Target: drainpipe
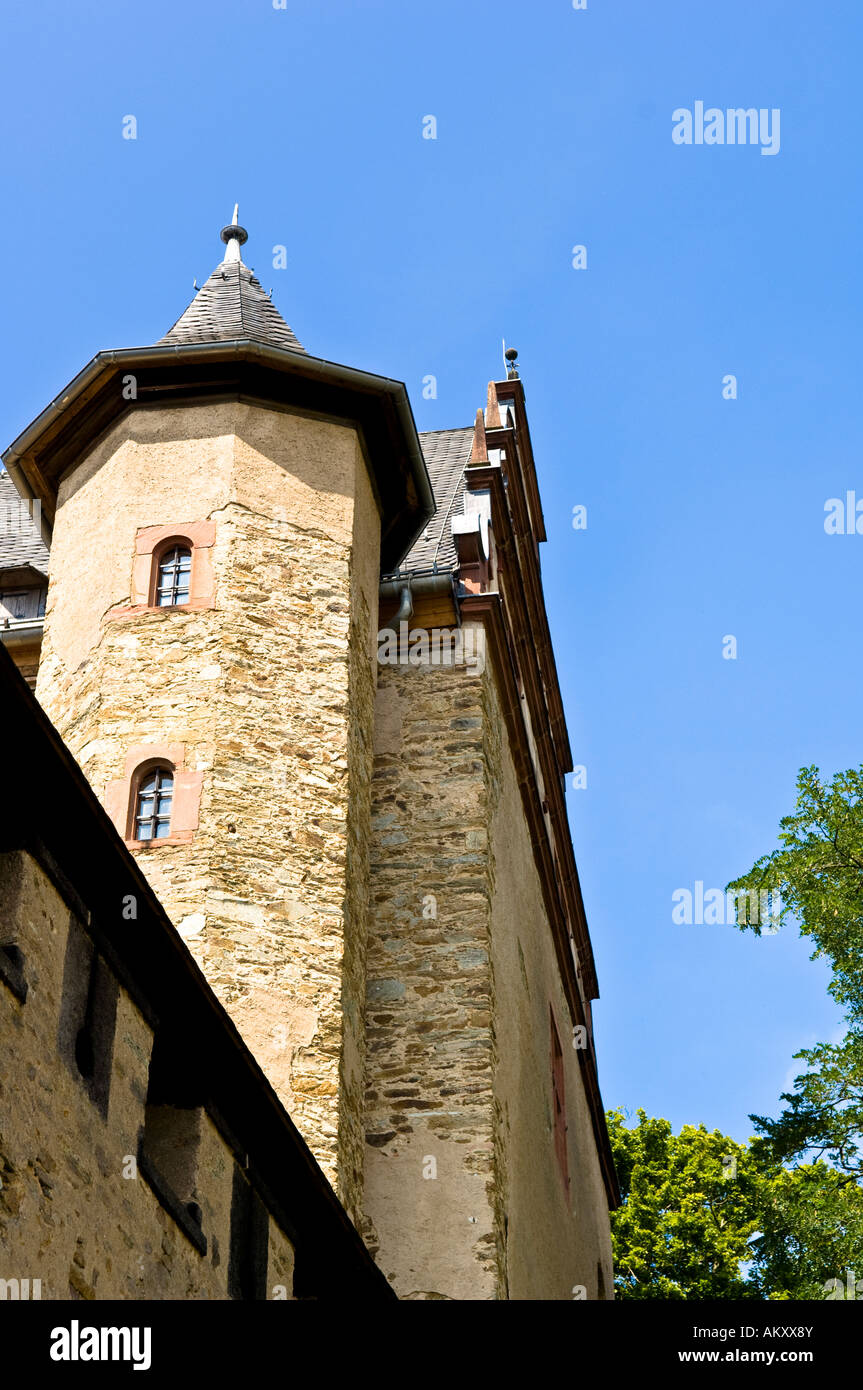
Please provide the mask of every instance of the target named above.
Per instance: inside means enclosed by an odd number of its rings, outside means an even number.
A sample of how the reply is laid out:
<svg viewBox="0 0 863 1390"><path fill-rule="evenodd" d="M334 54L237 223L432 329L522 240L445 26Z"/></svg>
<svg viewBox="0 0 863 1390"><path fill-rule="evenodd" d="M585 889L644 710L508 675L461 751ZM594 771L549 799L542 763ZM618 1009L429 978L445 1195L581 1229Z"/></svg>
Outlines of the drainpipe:
<svg viewBox="0 0 863 1390"><path fill-rule="evenodd" d="M410 619L414 610L410 579L402 588L400 595L400 604L398 609L391 621L393 627L396 632L400 631L400 625L402 621L406 621Z"/></svg>
<svg viewBox="0 0 863 1390"><path fill-rule="evenodd" d="M438 572L440 573L410 574L406 573L383 579L380 584L379 593L381 601L399 600L399 609L390 621L392 626L397 629L400 622L411 617L413 613L413 601L416 596L423 596L431 594L442 595L446 594L453 599L456 625L461 626L460 606L458 602L458 581L454 572Z"/></svg>

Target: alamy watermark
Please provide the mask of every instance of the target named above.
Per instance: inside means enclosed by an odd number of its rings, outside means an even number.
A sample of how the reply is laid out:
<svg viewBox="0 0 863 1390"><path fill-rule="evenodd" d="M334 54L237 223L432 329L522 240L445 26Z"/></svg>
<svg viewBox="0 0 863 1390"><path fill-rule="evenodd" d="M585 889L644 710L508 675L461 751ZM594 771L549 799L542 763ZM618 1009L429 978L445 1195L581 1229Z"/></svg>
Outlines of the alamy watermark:
<svg viewBox="0 0 863 1390"><path fill-rule="evenodd" d="M763 890L747 889L728 891L717 888L705 889L703 881L696 880L693 891L680 887L672 892L672 920L675 924L759 926L768 934L775 934L779 929L782 908L780 891L776 889Z"/></svg>
<svg viewBox="0 0 863 1390"><path fill-rule="evenodd" d="M824 503L825 518L823 523L825 532L829 535L848 535L863 534L863 497L859 501L854 490L847 490L844 498L829 498Z"/></svg>
<svg viewBox="0 0 863 1390"><path fill-rule="evenodd" d="M465 666L474 674L482 674L485 668L486 636L483 626L469 626L453 629L438 629L410 628L408 621L402 620L397 634L391 627L378 631L378 661L380 665L427 666Z"/></svg>
<svg viewBox="0 0 863 1390"><path fill-rule="evenodd" d="M854 1271L846 1269L844 1284L842 1278L836 1278L828 1279L823 1285L827 1301L856 1301L863 1298L863 1279L857 1280Z"/></svg>
<svg viewBox="0 0 863 1390"><path fill-rule="evenodd" d="M696 101L693 109L677 107L672 114L672 141L678 145L760 145L762 155L774 155L780 152L780 109L754 108L705 108L704 101Z"/></svg>
<svg viewBox="0 0 863 1390"><path fill-rule="evenodd" d="M41 1279L34 1279L0 1278L0 1300L4 1301L9 1300L18 1301L41 1300Z"/></svg>

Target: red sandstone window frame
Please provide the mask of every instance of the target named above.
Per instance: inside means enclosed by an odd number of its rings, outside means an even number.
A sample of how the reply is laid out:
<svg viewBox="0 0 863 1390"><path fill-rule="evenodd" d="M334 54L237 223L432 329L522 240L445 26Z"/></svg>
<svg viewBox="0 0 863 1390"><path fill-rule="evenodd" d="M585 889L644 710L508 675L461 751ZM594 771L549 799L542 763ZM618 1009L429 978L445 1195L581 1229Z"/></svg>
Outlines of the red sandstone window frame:
<svg viewBox="0 0 863 1390"><path fill-rule="evenodd" d="M570 1181L568 1170L565 1078L562 1047L553 1011L549 1005L550 1025L550 1051L552 1094L553 1138L558 1167L566 1190L569 1191Z"/></svg>
<svg viewBox="0 0 863 1390"><path fill-rule="evenodd" d="M213 559L216 526L213 520L192 522L176 522L139 528L136 534L135 551L130 582L130 603L113 608L107 616L112 620L134 617L144 613L171 613L203 610L215 607L215 577ZM191 560L188 600L182 604L159 606L158 601L159 566L164 555L173 545L189 548Z"/></svg>
<svg viewBox="0 0 863 1390"><path fill-rule="evenodd" d="M203 772L186 768L185 745L177 743L135 745L127 752L122 776L111 781L106 788L105 807L118 832L131 850L157 850L167 846L190 843L198 829ZM138 796L141 781L157 766L170 769L173 775L173 795L169 835L140 841L135 837Z"/></svg>
<svg viewBox="0 0 863 1390"><path fill-rule="evenodd" d="M156 844L170 838L174 817L174 797L176 774L175 765L164 759L149 759L137 766L130 781L129 813L125 838L136 843ZM170 798L167 797L158 784L151 795L154 805L152 820L155 828L161 818L159 814L159 803L165 799L170 799L170 813L167 819L168 833L165 837L154 834L144 840L137 837L138 822L141 818L140 809L144 781L157 773L170 775L171 782Z"/></svg>

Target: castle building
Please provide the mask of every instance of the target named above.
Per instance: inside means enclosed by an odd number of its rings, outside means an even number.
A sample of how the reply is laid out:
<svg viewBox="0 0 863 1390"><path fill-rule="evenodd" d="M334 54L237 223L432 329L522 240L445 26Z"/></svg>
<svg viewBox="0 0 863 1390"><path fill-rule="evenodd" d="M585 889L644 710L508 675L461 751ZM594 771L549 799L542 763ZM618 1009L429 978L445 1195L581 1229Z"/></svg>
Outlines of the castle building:
<svg viewBox="0 0 863 1390"><path fill-rule="evenodd" d="M113 826L102 825L190 966L264 1092L270 1089L344 1219L342 1253L362 1286L375 1290L378 1270L400 1298L559 1299L612 1297L609 1210L619 1201L597 1076L591 1011L599 990L565 808L565 775L573 766L543 597L539 551L545 532L522 384L514 361L470 426L418 435L404 384L308 354L241 256L247 236L236 215L221 232L225 256L177 322L155 346L99 353L3 454L0 638ZM161 1168L177 1172L176 1150L195 1154L218 1106L165 1084L172 1048L183 1049L183 1021L174 1017L153 1034ZM0 977L0 1028L31 1008L38 989L4 991ZM92 960L131 924L105 916L83 955ZM245 1172L271 1222L288 1207ZM145 1283L128 1296L171 1297ZM183 1195L203 1230L202 1203ZM122 967L131 992L135 952ZM178 1186L193 1190L185 1160ZM118 1066L116 1039L103 1066Z"/></svg>

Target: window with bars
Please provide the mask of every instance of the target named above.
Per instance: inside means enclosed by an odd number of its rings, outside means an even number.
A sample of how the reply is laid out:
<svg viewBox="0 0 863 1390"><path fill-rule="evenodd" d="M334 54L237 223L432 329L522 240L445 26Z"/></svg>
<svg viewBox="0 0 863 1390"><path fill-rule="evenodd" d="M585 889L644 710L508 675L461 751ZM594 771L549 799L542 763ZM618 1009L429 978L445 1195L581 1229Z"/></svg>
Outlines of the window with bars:
<svg viewBox="0 0 863 1390"><path fill-rule="evenodd" d="M190 592L192 556L190 547L178 543L169 545L159 556L157 563L155 602L158 607L183 605L189 602Z"/></svg>
<svg viewBox="0 0 863 1390"><path fill-rule="evenodd" d="M138 780L136 793L133 835L136 841L145 841L169 837L174 787L174 769L166 765L160 765L145 771Z"/></svg>

